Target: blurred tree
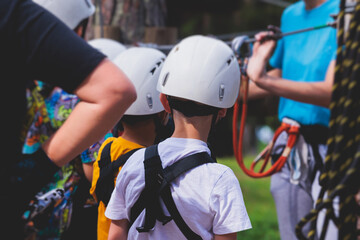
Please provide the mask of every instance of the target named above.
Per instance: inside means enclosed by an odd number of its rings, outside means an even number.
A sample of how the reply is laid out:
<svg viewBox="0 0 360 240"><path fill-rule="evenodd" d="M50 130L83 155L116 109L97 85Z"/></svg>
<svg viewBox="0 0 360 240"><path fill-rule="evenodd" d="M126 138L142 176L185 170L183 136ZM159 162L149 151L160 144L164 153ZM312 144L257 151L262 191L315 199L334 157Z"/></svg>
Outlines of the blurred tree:
<svg viewBox="0 0 360 240"><path fill-rule="evenodd" d="M91 20L92 28L92 35L90 38L106 37L114 39L126 44L132 44L139 41L142 41L144 37L146 27L165 27L165 23L167 12L166 4L165 0L92 0L96 6L96 12Z"/></svg>
<svg viewBox="0 0 360 240"><path fill-rule="evenodd" d="M179 37L181 38L196 33L201 34L226 35L243 32L252 32L264 29L270 24L279 26L281 14L285 5L281 6L274 4L266 3L262 0L196 0L198 1L184 0L180 1L168 0L167 3L168 16L166 25L171 26L175 26L179 28ZM272 0L276 2L281 0ZM290 1L286 1L285 3L290 3Z"/></svg>

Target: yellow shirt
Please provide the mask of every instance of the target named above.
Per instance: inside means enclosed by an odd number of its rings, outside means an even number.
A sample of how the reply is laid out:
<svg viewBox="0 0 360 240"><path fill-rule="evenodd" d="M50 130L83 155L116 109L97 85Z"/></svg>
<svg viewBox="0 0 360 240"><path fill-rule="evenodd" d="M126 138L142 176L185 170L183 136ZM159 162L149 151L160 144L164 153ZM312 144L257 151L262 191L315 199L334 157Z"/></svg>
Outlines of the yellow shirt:
<svg viewBox="0 0 360 240"><path fill-rule="evenodd" d="M96 186L97 181L100 175L100 169L98 165L102 151L105 145L110 142L113 141L110 152L111 160L112 162L122 155L136 148L140 148L145 147L133 142L126 140L121 137L117 138L111 137L106 139L100 148L97 159L93 165L93 176L92 183L90 191L90 194L97 200L95 192ZM104 202L99 202L98 211L97 235L98 240L108 240L108 234L111 220L105 217L105 212L106 208ZM116 177L114 180L114 187L116 182ZM119 170L122 168L120 166Z"/></svg>

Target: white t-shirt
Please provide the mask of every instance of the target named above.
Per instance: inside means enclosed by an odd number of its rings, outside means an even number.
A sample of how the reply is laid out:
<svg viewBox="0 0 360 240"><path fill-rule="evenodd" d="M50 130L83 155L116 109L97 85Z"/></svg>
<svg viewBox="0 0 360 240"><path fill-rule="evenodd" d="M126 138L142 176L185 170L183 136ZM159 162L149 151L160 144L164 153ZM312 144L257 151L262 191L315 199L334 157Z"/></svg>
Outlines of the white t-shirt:
<svg viewBox="0 0 360 240"><path fill-rule="evenodd" d="M213 239L214 234L222 235L237 232L251 228L251 224L245 206L239 183L231 169L221 164L215 163L207 163L192 169L181 175L171 183L171 192L176 205L183 219L192 230L204 239ZM113 192L105 213L106 217L113 220L130 219L130 210L137 200L145 185L144 176L144 149L140 149L131 156L121 170L117 178L116 186ZM169 138L162 142L158 146L158 151L164 168L172 164L182 158L200 152L211 152L205 142L195 139ZM142 233L138 233L135 227L142 226L144 221L145 211L143 211L136 220L129 230L128 239L185 239L182 233L173 220L165 225L157 221L154 229L149 232ZM164 212L168 216L168 212L163 204Z"/></svg>

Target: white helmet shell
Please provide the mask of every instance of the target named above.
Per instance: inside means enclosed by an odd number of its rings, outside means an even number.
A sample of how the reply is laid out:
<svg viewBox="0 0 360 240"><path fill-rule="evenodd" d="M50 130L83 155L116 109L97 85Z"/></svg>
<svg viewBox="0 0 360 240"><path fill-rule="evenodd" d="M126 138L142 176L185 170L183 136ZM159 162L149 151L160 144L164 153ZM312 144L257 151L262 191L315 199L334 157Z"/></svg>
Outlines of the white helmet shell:
<svg viewBox="0 0 360 240"><path fill-rule="evenodd" d="M238 95L240 83L240 71L238 63L230 47L222 41L209 37L198 35L194 35L184 39L171 50L166 59L159 77L157 88L161 93L171 96L182 98L218 108L229 108L233 106Z"/></svg>
<svg viewBox="0 0 360 240"><path fill-rule="evenodd" d="M114 60L115 57L125 50L126 50L126 47L124 45L117 41L111 39L103 38L96 38L98 39L93 39L87 42L92 46L107 56L110 60Z"/></svg>
<svg viewBox="0 0 360 240"><path fill-rule="evenodd" d="M157 113L163 111L164 109L159 97L160 93L157 91L156 87L159 75L165 58L166 58L165 54L158 50L144 47L132 47L119 54L113 61L128 77L134 85L137 93L137 99L127 110L124 114L127 115L148 115Z"/></svg>
<svg viewBox="0 0 360 240"><path fill-rule="evenodd" d="M90 17L95 11L95 7L91 1L92 0L32 0L41 6L46 9L57 17L67 25L70 29L74 30L79 24L83 20Z"/></svg>

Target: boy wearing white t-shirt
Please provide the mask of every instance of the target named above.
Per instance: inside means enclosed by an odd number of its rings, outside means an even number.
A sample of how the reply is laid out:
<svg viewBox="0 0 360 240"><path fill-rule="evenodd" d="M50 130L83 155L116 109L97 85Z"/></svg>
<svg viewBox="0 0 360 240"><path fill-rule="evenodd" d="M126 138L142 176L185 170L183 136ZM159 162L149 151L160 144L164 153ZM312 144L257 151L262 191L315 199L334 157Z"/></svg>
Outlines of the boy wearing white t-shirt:
<svg viewBox="0 0 360 240"><path fill-rule="evenodd" d="M160 99L166 111L172 114L175 126L174 132L171 137L158 144L157 151L162 167L165 168L185 158L198 153L212 154L206 143L211 129L218 120L226 115L226 109L232 107L236 100L240 82L240 71L237 61L229 47L221 41L212 38L200 36L193 36L185 39L173 48L166 59L160 75L157 88L161 93ZM169 188L176 207L183 220L197 239L236 239L237 232L251 228L251 224L247 214L239 183L231 169L221 164L207 162L183 173L172 181ZM156 220L152 229L144 230L143 226L147 224L147 211L142 211L136 219L132 218L132 210L145 186L145 179L144 162L145 148L134 153L125 164L117 178L116 186L106 210L105 216L112 220L108 239L186 239L185 234L175 222L177 222L161 200L161 209L166 216L171 216L173 220L163 222Z"/></svg>

